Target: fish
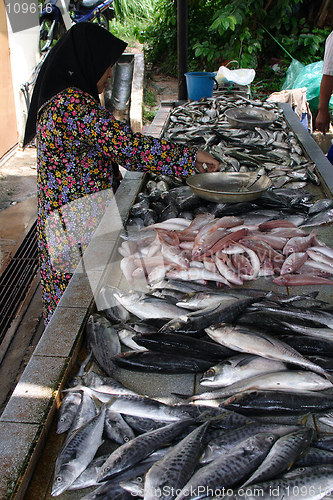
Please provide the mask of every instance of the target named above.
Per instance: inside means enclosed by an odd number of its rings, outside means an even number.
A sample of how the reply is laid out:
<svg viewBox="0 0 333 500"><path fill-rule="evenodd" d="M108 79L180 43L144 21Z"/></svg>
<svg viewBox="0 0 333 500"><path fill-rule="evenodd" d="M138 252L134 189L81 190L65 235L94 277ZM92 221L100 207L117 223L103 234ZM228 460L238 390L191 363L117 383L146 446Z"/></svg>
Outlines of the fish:
<svg viewBox="0 0 333 500"><path fill-rule="evenodd" d="M208 392L194 395L190 399L190 401L220 399L239 392L257 389L260 390L275 390L293 392L299 392L320 391L331 388L333 385L331 381L315 373L308 371L285 370L280 372L266 373L254 376L240 381L215 391Z"/></svg>
<svg viewBox="0 0 333 500"><path fill-rule="evenodd" d="M200 460L200 464L205 464L211 462L217 458L238 446L250 437L262 433L272 433L279 437L295 432L304 428L299 425L293 425L291 424L263 422L257 421L259 422L249 422L234 429L229 430L211 429L208 433L206 446Z"/></svg>
<svg viewBox="0 0 333 500"><path fill-rule="evenodd" d="M184 499L198 500L207 497L207 492L211 496L222 492L222 488L229 489L247 477L256 469L270 449L276 439L275 434L265 433L252 436L240 445L231 450L210 463L200 468L185 485L182 490L175 498L175 500L186 500Z"/></svg>
<svg viewBox="0 0 333 500"><path fill-rule="evenodd" d="M112 359L113 357L121 352L121 347L117 331L107 319L99 314L95 313L90 316L87 322L86 329L87 344L89 349L93 352L94 357L101 368L109 375L111 375L113 370Z"/></svg>
<svg viewBox="0 0 333 500"><path fill-rule="evenodd" d="M106 461L101 467L97 477L98 482L110 478L131 467L147 457L153 452L176 439L193 421L192 419L184 419L184 420L171 423L163 427L148 432L139 436L120 446L110 454Z"/></svg>
<svg viewBox="0 0 333 500"><path fill-rule="evenodd" d="M283 275L288 274L292 274L296 271L306 262L308 258L308 254L305 252L294 252L289 255L285 260L281 268L280 274Z"/></svg>
<svg viewBox="0 0 333 500"><path fill-rule="evenodd" d="M295 462L295 467L304 467L323 464L333 464L333 452L329 450L324 450L312 445L307 448L298 458Z"/></svg>
<svg viewBox="0 0 333 500"><path fill-rule="evenodd" d="M129 348L131 350L146 350L146 348L139 346L133 339L137 333L134 329L128 325L126 325L119 329L118 332L119 338L122 344Z"/></svg>
<svg viewBox="0 0 333 500"><path fill-rule="evenodd" d="M211 361L208 359L197 358L186 355L179 355L161 352L147 351L130 351L124 352L113 358L113 361L116 366L123 368L142 372L175 374L186 373L202 373L208 369L211 365Z"/></svg>
<svg viewBox="0 0 333 500"><path fill-rule="evenodd" d="M107 408L105 416L104 432L107 438L120 444L127 442L135 437L135 435L132 429L124 419L120 413L114 411L110 408Z"/></svg>
<svg viewBox="0 0 333 500"><path fill-rule="evenodd" d="M282 370L287 370L286 364L280 361L268 359L261 356L246 354L240 354L232 356L218 364L208 369L200 378L200 384L204 386L213 387L220 387L227 386L240 381L262 373L278 372Z"/></svg>
<svg viewBox="0 0 333 500"><path fill-rule="evenodd" d="M273 283L280 286L310 286L323 285L327 285L331 286L333 283L333 281L327 278L320 276L315 276L312 274L284 274L284 275L277 277L273 279Z"/></svg>
<svg viewBox="0 0 333 500"><path fill-rule="evenodd" d="M243 298L235 298L234 302L225 304L212 305L212 306L184 315L184 313L177 318L166 323L159 331L163 333L165 332L186 331L194 331L202 330L214 323L227 322L232 322L251 304L260 299L259 298L249 297Z"/></svg>
<svg viewBox="0 0 333 500"><path fill-rule="evenodd" d="M82 395L82 391L72 391L65 393L60 406L58 414L56 433L61 434L69 430L71 426L79 407L81 401Z"/></svg>
<svg viewBox="0 0 333 500"><path fill-rule="evenodd" d="M129 320L129 312L115 300L114 293L117 289L106 283L99 291L95 299L98 311L102 311L108 319L112 322L118 323L125 322Z"/></svg>
<svg viewBox="0 0 333 500"><path fill-rule="evenodd" d="M119 484L136 477L136 480L140 480L142 485L144 475L147 471L155 462L163 457L168 452L168 447L158 450L128 470L126 470L113 478L102 482L97 482L97 478L100 468L107 459L110 454L101 455L92 461L87 468L71 486L69 490L85 488L92 486L99 486L83 498L87 500L99 499L104 500L108 499L113 500L126 500L133 497L118 496L118 492L125 492Z"/></svg>
<svg viewBox="0 0 333 500"><path fill-rule="evenodd" d="M309 235L302 237L304 236L296 236L290 239L285 245L283 249L283 254L286 255L297 252L301 252L313 245L313 244L316 240L317 231L313 230Z"/></svg>
<svg viewBox="0 0 333 500"><path fill-rule="evenodd" d="M319 500L329 494L333 489L333 467L328 465L321 465L310 467L300 467L284 473L279 478L247 486L245 491L241 486L234 496L235 500L253 500L258 498L258 491L261 499L268 500L273 496L278 500L289 498L291 500L297 500L300 496L300 492L302 492L302 497L306 500Z"/></svg>
<svg viewBox="0 0 333 500"><path fill-rule="evenodd" d="M329 209L309 217L299 226L302 227L307 227L320 226L322 225L331 223L333 220L333 209L329 207Z"/></svg>
<svg viewBox="0 0 333 500"><path fill-rule="evenodd" d="M174 318L180 316L183 312L183 310L163 299L160 299L138 291L126 292L117 291L114 295L117 301L122 305L130 312L141 319L154 318Z"/></svg>
<svg viewBox="0 0 333 500"><path fill-rule="evenodd" d="M323 412L333 409L333 398L326 394L311 391L302 393L282 391L260 391L255 390L251 391L246 391L235 394L219 404L223 408L239 412L244 415L248 416L259 415L279 415L302 414L313 412Z"/></svg>
<svg viewBox="0 0 333 500"><path fill-rule="evenodd" d="M162 491L164 500L170 500L174 499L176 495L175 491L180 491L191 477L199 461L200 457L205 445L205 440L209 422L205 422L191 432L174 446L170 450L162 459L158 461L147 471L144 481L144 496L145 500L155 500L157 491Z"/></svg>
<svg viewBox="0 0 333 500"><path fill-rule="evenodd" d="M209 327L205 329L206 333L214 340L219 343L237 351L260 355L269 359L275 359L287 363L291 363L320 374L330 380L332 376L321 367L310 361L288 345L266 333L261 332L246 328L234 326L224 326L217 324Z"/></svg>
<svg viewBox="0 0 333 500"><path fill-rule="evenodd" d="M280 437L274 443L263 461L252 475L240 486L245 489L247 486L256 482L262 482L273 478L279 474L290 468L291 464L296 463L298 458L310 444L313 438L314 433L312 429L304 427Z"/></svg>
<svg viewBox="0 0 333 500"><path fill-rule="evenodd" d="M184 356L211 361L216 360L223 359L230 355L233 351L210 341L191 337L173 333L166 333L164 334L159 332L157 333L139 334L134 339L139 345L147 348L153 351L161 352L166 354Z"/></svg>
<svg viewBox="0 0 333 500"><path fill-rule="evenodd" d="M57 457L55 466L54 475L51 492L51 496L58 496L68 489L78 476L83 472L94 457L99 447L102 443L102 436L104 425L106 407L104 404L101 408L98 414L77 430L70 434L69 438L65 440L63 447Z"/></svg>
<svg viewBox="0 0 333 500"><path fill-rule="evenodd" d="M86 423L96 416L98 412L98 408L96 403L94 400L93 396L89 393L81 389L80 391L82 395L80 403L72 423L68 431L67 439L70 434L81 427Z"/></svg>
<svg viewBox="0 0 333 500"><path fill-rule="evenodd" d="M296 319L297 323L298 322L303 319L308 324L312 322L316 322L323 325L333 329L333 315L331 312L323 310L317 307L313 307L309 308L301 307L289 306L282 309L275 305L269 304L266 303L264 307L266 313L272 317L276 317L285 321L289 319L290 320ZM256 304L257 309L261 309L262 307L260 303Z"/></svg>

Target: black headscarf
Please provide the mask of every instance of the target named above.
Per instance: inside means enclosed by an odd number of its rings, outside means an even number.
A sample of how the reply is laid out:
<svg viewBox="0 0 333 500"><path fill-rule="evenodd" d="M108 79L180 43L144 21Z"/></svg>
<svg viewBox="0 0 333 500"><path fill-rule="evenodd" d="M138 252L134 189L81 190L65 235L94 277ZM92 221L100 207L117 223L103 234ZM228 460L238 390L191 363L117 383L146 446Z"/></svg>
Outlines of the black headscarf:
<svg viewBox="0 0 333 500"><path fill-rule="evenodd" d="M56 44L51 50L45 60L38 75L34 89L26 125L23 146L27 145L35 136L39 110L43 105L60 92L70 87L74 87L88 93L98 101L97 83L109 66L114 64L119 58L125 49L127 44L113 35L105 29L95 23L83 22L74 25Z"/></svg>

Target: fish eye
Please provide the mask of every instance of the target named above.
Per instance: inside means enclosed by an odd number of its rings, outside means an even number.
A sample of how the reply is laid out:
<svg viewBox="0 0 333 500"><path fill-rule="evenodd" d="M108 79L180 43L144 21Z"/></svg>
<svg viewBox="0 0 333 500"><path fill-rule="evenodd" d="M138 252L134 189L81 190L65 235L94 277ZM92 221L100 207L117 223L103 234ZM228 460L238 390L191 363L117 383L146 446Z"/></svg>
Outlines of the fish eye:
<svg viewBox="0 0 333 500"><path fill-rule="evenodd" d="M61 417L59 420L60 423L63 423L65 421L64 417Z"/></svg>
<svg viewBox="0 0 333 500"><path fill-rule="evenodd" d="M214 376L215 374L215 370L212 368L208 370L207 369L206 374L208 376Z"/></svg>
<svg viewBox="0 0 333 500"><path fill-rule="evenodd" d="M138 476L136 479L137 482L142 483L143 481L143 480L142 476Z"/></svg>
<svg viewBox="0 0 333 500"><path fill-rule="evenodd" d="M110 467L108 466L107 466L103 468L103 472L109 472L110 471Z"/></svg>
<svg viewBox="0 0 333 500"><path fill-rule="evenodd" d="M62 477L61 476L57 476L56 478L56 482L60 484L62 481Z"/></svg>
<svg viewBox="0 0 333 500"><path fill-rule="evenodd" d="M124 442L129 442L130 440L131 439L127 436L124 437Z"/></svg>

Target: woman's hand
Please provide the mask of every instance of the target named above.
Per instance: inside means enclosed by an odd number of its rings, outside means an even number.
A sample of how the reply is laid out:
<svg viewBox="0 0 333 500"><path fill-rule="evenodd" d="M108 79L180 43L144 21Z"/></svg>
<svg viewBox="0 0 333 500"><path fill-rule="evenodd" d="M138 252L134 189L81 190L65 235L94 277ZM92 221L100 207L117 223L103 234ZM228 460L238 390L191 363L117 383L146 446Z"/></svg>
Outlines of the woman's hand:
<svg viewBox="0 0 333 500"><path fill-rule="evenodd" d="M215 159L212 155L204 151L200 150L197 153L195 164L196 169L201 173L210 172L217 172L219 168L219 161ZM204 165L205 164L207 168L205 170Z"/></svg>

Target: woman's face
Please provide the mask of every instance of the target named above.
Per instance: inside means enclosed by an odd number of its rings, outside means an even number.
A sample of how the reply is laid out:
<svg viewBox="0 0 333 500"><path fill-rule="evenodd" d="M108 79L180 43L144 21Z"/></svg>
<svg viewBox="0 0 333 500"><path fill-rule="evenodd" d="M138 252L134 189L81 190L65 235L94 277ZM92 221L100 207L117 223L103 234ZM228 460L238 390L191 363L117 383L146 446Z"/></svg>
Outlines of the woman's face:
<svg viewBox="0 0 333 500"><path fill-rule="evenodd" d="M112 69L110 65L97 83L97 88L98 94L101 94L103 92L107 85L108 79L111 78L112 74Z"/></svg>

